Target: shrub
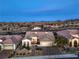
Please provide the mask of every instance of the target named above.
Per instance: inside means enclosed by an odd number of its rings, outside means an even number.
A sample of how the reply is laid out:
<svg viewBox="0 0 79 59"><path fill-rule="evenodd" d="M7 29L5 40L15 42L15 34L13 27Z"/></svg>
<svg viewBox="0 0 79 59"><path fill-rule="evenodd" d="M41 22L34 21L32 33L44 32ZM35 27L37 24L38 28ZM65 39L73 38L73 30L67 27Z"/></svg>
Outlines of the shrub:
<svg viewBox="0 0 79 59"><path fill-rule="evenodd" d="M36 50L42 50L42 48L38 47L37 46Z"/></svg>

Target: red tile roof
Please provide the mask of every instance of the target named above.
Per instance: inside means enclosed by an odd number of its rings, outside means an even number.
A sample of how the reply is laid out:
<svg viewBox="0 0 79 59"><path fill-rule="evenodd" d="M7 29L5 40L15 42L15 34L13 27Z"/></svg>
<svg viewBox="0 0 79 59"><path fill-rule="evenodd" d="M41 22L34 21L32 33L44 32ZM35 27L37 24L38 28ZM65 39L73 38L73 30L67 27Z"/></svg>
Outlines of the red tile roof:
<svg viewBox="0 0 79 59"><path fill-rule="evenodd" d="M10 39L5 39L7 40L3 41L3 44L13 44L13 41Z"/></svg>

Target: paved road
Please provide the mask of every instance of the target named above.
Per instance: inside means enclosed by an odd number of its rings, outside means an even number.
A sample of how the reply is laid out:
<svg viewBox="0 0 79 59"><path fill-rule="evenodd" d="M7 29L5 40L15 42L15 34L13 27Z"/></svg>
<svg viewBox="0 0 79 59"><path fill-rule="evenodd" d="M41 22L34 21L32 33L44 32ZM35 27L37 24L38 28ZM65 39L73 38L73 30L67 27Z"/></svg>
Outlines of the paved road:
<svg viewBox="0 0 79 59"><path fill-rule="evenodd" d="M59 55L49 55L41 56L37 56L25 57L15 57L11 59L57 59L55 58L60 59L66 59L64 58L69 59L70 59L74 58L75 59L75 58L78 59L78 56L74 54L63 54Z"/></svg>
<svg viewBox="0 0 79 59"><path fill-rule="evenodd" d="M10 51L2 51L0 54L0 59L8 58L8 52Z"/></svg>

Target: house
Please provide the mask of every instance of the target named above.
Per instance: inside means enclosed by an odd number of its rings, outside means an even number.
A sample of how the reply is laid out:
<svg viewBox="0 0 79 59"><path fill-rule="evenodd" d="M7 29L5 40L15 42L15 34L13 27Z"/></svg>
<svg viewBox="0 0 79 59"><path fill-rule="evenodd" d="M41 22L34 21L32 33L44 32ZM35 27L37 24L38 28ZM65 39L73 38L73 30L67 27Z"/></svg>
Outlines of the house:
<svg viewBox="0 0 79 59"><path fill-rule="evenodd" d="M46 24L43 26L47 27L56 28L63 27L64 25L64 23L62 22L53 22L51 23Z"/></svg>
<svg viewBox="0 0 79 59"><path fill-rule="evenodd" d="M77 34L72 34L72 37L69 39L69 43L70 47L78 47L79 45L79 35Z"/></svg>
<svg viewBox="0 0 79 59"><path fill-rule="evenodd" d="M3 42L0 38L0 51L4 50L3 49L3 47L2 42Z"/></svg>
<svg viewBox="0 0 79 59"><path fill-rule="evenodd" d="M42 47L52 46L54 43L55 38L53 32L49 32L37 31L27 31L25 36L23 40L22 41L22 46L25 42L27 47L28 42L30 47L31 46L36 45Z"/></svg>
<svg viewBox="0 0 79 59"><path fill-rule="evenodd" d="M76 20L68 20L64 21L64 25L67 26L73 25L74 26L79 26L79 19L74 19Z"/></svg>
<svg viewBox="0 0 79 59"><path fill-rule="evenodd" d="M41 30L41 27L37 26L33 28L31 29L33 30Z"/></svg>
<svg viewBox="0 0 79 59"><path fill-rule="evenodd" d="M0 35L0 44L1 50L15 50L18 44L22 39L22 36L18 35Z"/></svg>
<svg viewBox="0 0 79 59"><path fill-rule="evenodd" d="M69 46L72 47L79 47L79 30L61 30L63 31L58 31L57 34L61 36L63 36L69 40Z"/></svg>

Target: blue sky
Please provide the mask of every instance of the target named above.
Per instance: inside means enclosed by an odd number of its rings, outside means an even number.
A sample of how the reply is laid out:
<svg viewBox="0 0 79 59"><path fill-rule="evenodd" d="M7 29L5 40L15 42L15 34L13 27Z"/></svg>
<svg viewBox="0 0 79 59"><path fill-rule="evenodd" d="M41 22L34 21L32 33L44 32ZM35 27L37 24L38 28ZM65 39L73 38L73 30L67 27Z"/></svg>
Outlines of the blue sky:
<svg viewBox="0 0 79 59"><path fill-rule="evenodd" d="M32 22L37 21L53 21L58 20L73 19L79 19L79 0L0 0L0 22L30 22L34 21Z"/></svg>

